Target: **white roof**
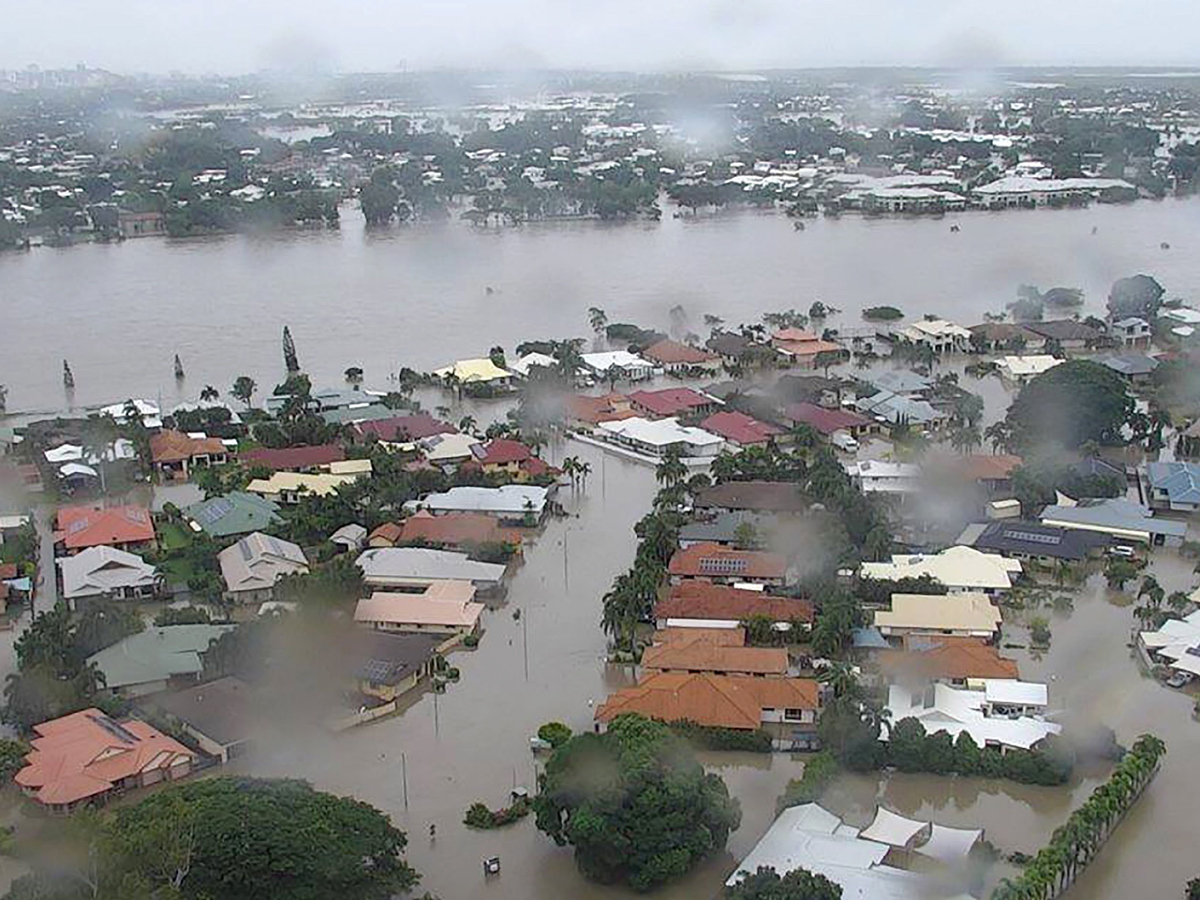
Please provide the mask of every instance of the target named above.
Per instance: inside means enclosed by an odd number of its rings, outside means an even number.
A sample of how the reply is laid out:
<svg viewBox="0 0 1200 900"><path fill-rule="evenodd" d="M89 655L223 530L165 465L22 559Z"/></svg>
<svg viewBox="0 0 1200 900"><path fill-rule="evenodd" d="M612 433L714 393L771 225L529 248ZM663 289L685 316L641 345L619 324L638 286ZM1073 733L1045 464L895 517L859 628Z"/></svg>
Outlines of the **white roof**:
<svg viewBox="0 0 1200 900"><path fill-rule="evenodd" d="M884 580L897 580L908 577L917 578L928 575L947 587L971 590L1006 590L1011 588L1013 579L1022 572L1021 561L994 554L984 553L972 547L956 545L937 554L927 555L918 554L894 555L890 562L864 562L860 570L863 576Z"/></svg>
<svg viewBox="0 0 1200 900"><path fill-rule="evenodd" d="M558 362L554 357L536 352L531 352L508 364L510 370L522 376L528 376L530 369L535 367L552 368L556 366Z"/></svg>
<svg viewBox="0 0 1200 900"><path fill-rule="evenodd" d="M1033 706L1046 706L1048 702L1048 686L1043 683L1027 682L1014 679L983 679L984 691L987 702L1008 705Z"/></svg>
<svg viewBox="0 0 1200 900"><path fill-rule="evenodd" d="M294 543L259 532L254 532L218 553L218 559L224 580L229 592L270 589L283 574L308 572L308 566L302 550Z"/></svg>
<svg viewBox="0 0 1200 900"><path fill-rule="evenodd" d="M940 683L915 693L896 684L889 687L888 704L893 725L910 716L921 722L929 734L944 730L955 740L960 733L967 732L980 747L995 745L1011 748L1029 749L1047 737L1060 732L1062 726L1029 716L1010 718L984 715L982 710L986 702L985 692L959 689ZM886 724L880 739L890 738Z"/></svg>
<svg viewBox="0 0 1200 900"><path fill-rule="evenodd" d="M62 465L59 469L58 473L60 477L69 477L73 475L84 475L95 478L99 477L98 472L93 468L81 463L73 462Z"/></svg>
<svg viewBox="0 0 1200 900"><path fill-rule="evenodd" d="M1171 662L1172 668L1200 675L1200 658L1197 654L1200 643L1200 609L1181 620L1168 620L1156 631L1140 633L1140 639L1144 646Z"/></svg>
<svg viewBox="0 0 1200 900"><path fill-rule="evenodd" d="M652 368L653 364L639 356L624 350L611 351L582 354L580 358L584 365L595 372L604 372L615 366L624 369Z"/></svg>
<svg viewBox="0 0 1200 900"><path fill-rule="evenodd" d="M987 196L1001 194L1042 192L1053 193L1065 191L1097 191L1109 188L1122 188L1133 189L1133 185L1120 179L1078 177L1061 179L1045 178L1036 178L1028 176L1010 175L974 189L974 193Z"/></svg>
<svg viewBox="0 0 1200 900"><path fill-rule="evenodd" d="M429 494L420 500L408 503L405 508L416 509L424 508L437 512L477 512L522 515L529 513L539 517L542 513L548 498L548 489L537 485L511 484L495 488L470 486L455 487L443 492Z"/></svg>
<svg viewBox="0 0 1200 900"><path fill-rule="evenodd" d="M153 586L157 579L157 569L134 554L107 546L95 546L74 555L60 558L58 562L62 575L64 597L68 599L109 593L120 589Z"/></svg>
<svg viewBox="0 0 1200 900"><path fill-rule="evenodd" d="M471 435L458 433L433 435L419 441L424 456L430 463L442 463L471 458L472 454L471 448L479 443L478 439Z"/></svg>
<svg viewBox="0 0 1200 900"><path fill-rule="evenodd" d="M959 865L966 859L972 849L982 838L984 833L982 829L963 829L953 828L933 823L928 840L915 851L947 865Z"/></svg>
<svg viewBox="0 0 1200 900"><path fill-rule="evenodd" d="M891 594L891 609L876 611L874 619L875 626L881 629L944 631L992 634L1000 627L1001 613L985 594L969 592L941 595Z"/></svg>
<svg viewBox="0 0 1200 900"><path fill-rule="evenodd" d="M899 848L906 848L928 827L928 823L903 817L881 806L877 810L876 815L871 824L860 833L861 837Z"/></svg>
<svg viewBox="0 0 1200 900"><path fill-rule="evenodd" d="M710 447L723 444L725 438L702 429L680 425L676 417L653 420L641 417L632 417L625 419L599 423L596 429L610 435L657 447L666 447L681 443L696 447Z"/></svg>
<svg viewBox="0 0 1200 900"><path fill-rule="evenodd" d="M944 337L948 336L969 339L972 334L968 329L943 319L932 319L915 321L905 326L901 332L917 338L929 337Z"/></svg>
<svg viewBox="0 0 1200 900"><path fill-rule="evenodd" d="M367 583L385 585L418 584L430 581L455 580L470 581L477 584L492 584L500 582L505 572L505 565L472 561L467 554L430 548L404 547L371 549L359 555L357 562Z"/></svg>
<svg viewBox="0 0 1200 900"><path fill-rule="evenodd" d="M1161 317L1166 318L1189 325L1196 325L1200 324L1200 311L1187 307L1178 307L1174 308L1160 309L1159 314Z"/></svg>
<svg viewBox="0 0 1200 900"><path fill-rule="evenodd" d="M1015 356L1005 356L999 361L998 366L1003 373L1015 378L1032 377L1044 373L1065 361L1047 354L1041 355Z"/></svg>

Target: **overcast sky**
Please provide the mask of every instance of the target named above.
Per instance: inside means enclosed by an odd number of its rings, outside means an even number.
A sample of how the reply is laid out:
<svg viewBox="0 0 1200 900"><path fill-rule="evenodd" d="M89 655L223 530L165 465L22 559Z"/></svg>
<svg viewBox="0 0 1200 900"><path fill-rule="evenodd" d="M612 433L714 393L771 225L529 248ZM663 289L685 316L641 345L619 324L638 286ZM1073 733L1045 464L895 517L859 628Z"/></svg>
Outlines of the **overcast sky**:
<svg viewBox="0 0 1200 900"><path fill-rule="evenodd" d="M0 68L75 66L76 62L120 72L242 73L267 68L316 68L340 71L394 70L401 66L595 68L637 70L868 65L1200 65L1200 0L837 0L321 0L118 0L7 0L0 9Z"/></svg>

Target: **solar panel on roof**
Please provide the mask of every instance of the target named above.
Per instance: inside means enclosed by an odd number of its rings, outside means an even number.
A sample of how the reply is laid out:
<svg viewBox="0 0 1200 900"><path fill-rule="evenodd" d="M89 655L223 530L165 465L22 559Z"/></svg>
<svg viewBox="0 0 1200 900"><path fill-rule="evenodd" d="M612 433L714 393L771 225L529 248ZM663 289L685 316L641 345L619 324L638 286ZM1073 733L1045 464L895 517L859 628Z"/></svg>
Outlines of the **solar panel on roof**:
<svg viewBox="0 0 1200 900"><path fill-rule="evenodd" d="M374 658L367 661L360 670L360 678L373 683L381 683L393 677L404 669L404 665Z"/></svg>
<svg viewBox="0 0 1200 900"><path fill-rule="evenodd" d="M139 739L127 729L107 716L102 714L89 716L90 720L121 741L131 743L136 743Z"/></svg>
<svg viewBox="0 0 1200 900"><path fill-rule="evenodd" d="M1059 545L1062 541L1061 535L1040 533L1027 531L1011 530L1006 530L1002 535L1007 538L1046 545Z"/></svg>
<svg viewBox="0 0 1200 900"><path fill-rule="evenodd" d="M699 562L699 570L704 573L717 574L735 574L744 572L747 567L747 561L741 558L731 557L721 558L702 558Z"/></svg>
<svg viewBox="0 0 1200 900"><path fill-rule="evenodd" d="M225 498L216 498L211 501L202 508L198 513L196 517L199 522L203 525L211 525L218 521L234 509L234 504L229 500Z"/></svg>

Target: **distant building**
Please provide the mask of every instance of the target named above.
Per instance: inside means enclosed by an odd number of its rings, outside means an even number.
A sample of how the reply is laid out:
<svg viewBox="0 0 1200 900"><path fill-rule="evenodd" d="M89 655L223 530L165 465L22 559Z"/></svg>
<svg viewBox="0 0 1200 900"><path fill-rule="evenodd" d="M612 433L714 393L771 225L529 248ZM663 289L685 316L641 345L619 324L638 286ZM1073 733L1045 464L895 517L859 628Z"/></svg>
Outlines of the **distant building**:
<svg viewBox="0 0 1200 900"><path fill-rule="evenodd" d="M657 366L668 372L674 372L692 369L701 369L714 372L721 371L721 361L719 356L709 351L668 339L664 339L644 349L641 355Z"/></svg>

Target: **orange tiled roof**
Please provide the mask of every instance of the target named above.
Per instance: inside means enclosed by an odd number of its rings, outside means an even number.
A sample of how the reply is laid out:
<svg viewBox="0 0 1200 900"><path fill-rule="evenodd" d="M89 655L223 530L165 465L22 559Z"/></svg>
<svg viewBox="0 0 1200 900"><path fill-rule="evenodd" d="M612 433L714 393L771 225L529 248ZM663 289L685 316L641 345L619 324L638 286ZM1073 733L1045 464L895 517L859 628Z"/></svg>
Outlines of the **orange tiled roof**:
<svg viewBox="0 0 1200 900"><path fill-rule="evenodd" d="M469 543L504 543L521 544L521 536L513 530L501 527L494 517L482 514L462 512L435 516L422 509L399 525L398 542L421 540L429 542L457 546Z"/></svg>
<svg viewBox="0 0 1200 900"><path fill-rule="evenodd" d="M809 600L771 596L765 593L696 581L685 581L670 588L668 598L658 603L655 609L655 618L738 620L743 621L758 615L766 616L777 622L803 621L810 622L814 619L814 606Z"/></svg>
<svg viewBox="0 0 1200 900"><path fill-rule="evenodd" d="M64 507L57 512L57 532L62 532L62 539L68 549L80 549L94 546L142 543L155 540L155 533L149 510L143 507L128 505L100 509L88 506Z"/></svg>
<svg viewBox="0 0 1200 900"><path fill-rule="evenodd" d="M675 641L648 647L644 650L641 662L643 668L649 670L682 670L698 672L735 673L773 675L785 675L788 668L788 654L784 648L725 646L702 640L683 642Z"/></svg>
<svg viewBox="0 0 1200 900"><path fill-rule="evenodd" d="M605 723L623 713L634 713L666 722L686 720L707 726L746 729L760 728L762 709L817 709L819 705L819 688L814 680L785 678L771 679L740 675L658 673L644 678L638 685L614 693L596 710L595 719Z"/></svg>
<svg viewBox="0 0 1200 900"><path fill-rule="evenodd" d="M1013 470L1023 464L1023 460L1020 456L1003 454L997 455L974 454L963 458L963 468L967 477L974 480L1000 480L1009 478Z"/></svg>
<svg viewBox="0 0 1200 900"><path fill-rule="evenodd" d="M193 438L179 431L165 430L151 437L150 444L152 458L155 463L168 463L184 461L198 455L210 455L223 454L227 452L223 443L218 438Z"/></svg>
<svg viewBox="0 0 1200 900"><path fill-rule="evenodd" d="M670 575L688 577L782 578L786 571L786 559L770 552L737 550L714 543L702 542L678 551L671 558L668 569Z"/></svg>
<svg viewBox="0 0 1200 900"><path fill-rule="evenodd" d="M34 730L39 736L32 741L32 750L26 757L27 765L15 775L15 782L26 789L35 789L37 799L45 805L70 804L107 792L119 781L151 769L167 769L184 757L194 760L194 754L182 745L143 722L133 719L117 723L98 709L92 708L37 725Z"/></svg>
<svg viewBox="0 0 1200 900"><path fill-rule="evenodd" d="M908 675L925 679L950 679L954 680L982 678L1014 679L1020 677L1017 661L1002 658L996 648L980 640L969 638L939 638L937 645L926 649L884 653L879 656L880 667L890 676Z"/></svg>
<svg viewBox="0 0 1200 900"><path fill-rule="evenodd" d="M669 339L664 339L642 350L642 357L664 364L675 364L696 365L715 360L719 358L713 353Z"/></svg>

